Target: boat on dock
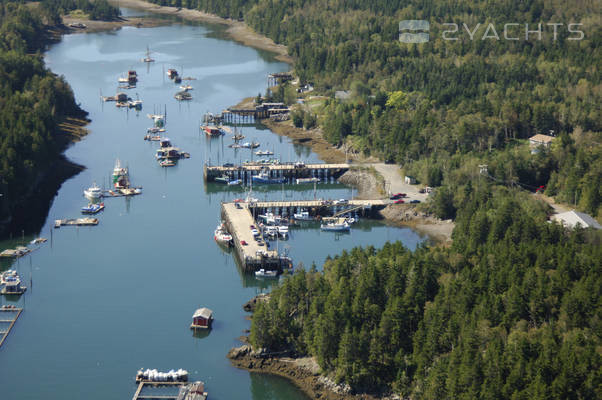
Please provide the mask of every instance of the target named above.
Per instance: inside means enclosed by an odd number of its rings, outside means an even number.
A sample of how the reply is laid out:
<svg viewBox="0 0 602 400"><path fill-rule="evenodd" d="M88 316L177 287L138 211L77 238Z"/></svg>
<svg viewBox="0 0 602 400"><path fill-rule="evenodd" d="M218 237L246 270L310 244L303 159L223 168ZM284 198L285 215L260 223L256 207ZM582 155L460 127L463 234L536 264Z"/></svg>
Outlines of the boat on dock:
<svg viewBox="0 0 602 400"><path fill-rule="evenodd" d="M258 277L277 277L278 275L278 271L276 270L266 270L262 268L257 271L255 271L255 276Z"/></svg>
<svg viewBox="0 0 602 400"><path fill-rule="evenodd" d="M252 182L258 184L278 184L283 183L287 180L286 179L285 177L270 177L268 173L264 171L257 175L253 175L252 178Z"/></svg>
<svg viewBox="0 0 602 400"><path fill-rule="evenodd" d="M2 287L0 290L0 294L5 295L21 295L26 291L27 287L21 285L21 280L18 274L15 270L7 270L1 274L0 278Z"/></svg>
<svg viewBox="0 0 602 400"><path fill-rule="evenodd" d="M82 207L81 212L84 214L95 214L103 210L104 210L105 206L103 202L99 203L91 203L84 207Z"/></svg>
<svg viewBox="0 0 602 400"><path fill-rule="evenodd" d="M92 186L89 188L84 190L84 196L88 198L89 199L94 200L98 199L102 197L102 190L98 186L95 181Z"/></svg>

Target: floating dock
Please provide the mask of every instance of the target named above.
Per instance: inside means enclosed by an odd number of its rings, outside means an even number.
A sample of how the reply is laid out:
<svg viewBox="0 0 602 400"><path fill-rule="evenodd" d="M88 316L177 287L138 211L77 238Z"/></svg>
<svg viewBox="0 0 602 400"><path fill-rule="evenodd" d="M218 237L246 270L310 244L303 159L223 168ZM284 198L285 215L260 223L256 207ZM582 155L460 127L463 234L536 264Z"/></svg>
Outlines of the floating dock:
<svg viewBox="0 0 602 400"><path fill-rule="evenodd" d="M261 171L266 171L270 178L286 177L290 182L295 182L296 179L303 178L315 178L326 181L331 178L337 178L350 169L350 165L345 163L339 164L310 164L294 163L266 164L254 163L240 166L233 166L229 167L204 165L204 179L209 182L213 181L218 177L226 175L232 180L237 179L241 179L245 181L249 181L253 175L258 175Z"/></svg>
<svg viewBox="0 0 602 400"><path fill-rule="evenodd" d="M158 400L160 399L167 400L171 399L176 400L206 400L208 396L208 393L204 391L204 383L199 381L190 383L184 382L165 382L141 381L138 385L138 387L132 399L133 400L152 400L150 399ZM146 395L142 393L145 387L151 387L155 388L160 387L175 388L179 388L178 394L161 394L155 393Z"/></svg>
<svg viewBox="0 0 602 400"><path fill-rule="evenodd" d="M23 310L22 308L18 308L9 306L2 306L0 309L0 322L5 323L10 323L9 327L5 330L2 328L0 328L0 348L10 332L21 314ZM13 318L4 318L9 313L14 314Z"/></svg>
<svg viewBox="0 0 602 400"><path fill-rule="evenodd" d="M75 219L63 219L55 220L55 228L59 228L62 226L73 226L71 225L80 226L91 226L98 225L98 221L99 222L97 218L79 218Z"/></svg>

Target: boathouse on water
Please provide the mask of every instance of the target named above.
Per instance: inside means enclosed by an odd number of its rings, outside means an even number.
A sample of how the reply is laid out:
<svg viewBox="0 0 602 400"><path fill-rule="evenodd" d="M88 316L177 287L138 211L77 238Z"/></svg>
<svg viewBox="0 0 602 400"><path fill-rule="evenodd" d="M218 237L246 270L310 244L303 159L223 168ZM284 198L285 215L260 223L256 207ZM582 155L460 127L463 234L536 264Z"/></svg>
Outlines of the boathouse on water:
<svg viewBox="0 0 602 400"><path fill-rule="evenodd" d="M193 316L193 321L191 325L191 329L206 329L210 328L213 320L213 314L212 310L203 307L196 310Z"/></svg>

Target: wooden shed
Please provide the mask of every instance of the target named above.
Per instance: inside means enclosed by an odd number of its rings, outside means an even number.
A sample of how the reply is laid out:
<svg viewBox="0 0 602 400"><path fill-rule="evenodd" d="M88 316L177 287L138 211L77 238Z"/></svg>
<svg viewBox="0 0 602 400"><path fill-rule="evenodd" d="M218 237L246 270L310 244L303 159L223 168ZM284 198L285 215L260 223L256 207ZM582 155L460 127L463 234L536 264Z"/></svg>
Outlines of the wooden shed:
<svg viewBox="0 0 602 400"><path fill-rule="evenodd" d="M213 319L213 312L209 309L204 307L196 310L193 316L193 321L190 327L192 329L210 329Z"/></svg>

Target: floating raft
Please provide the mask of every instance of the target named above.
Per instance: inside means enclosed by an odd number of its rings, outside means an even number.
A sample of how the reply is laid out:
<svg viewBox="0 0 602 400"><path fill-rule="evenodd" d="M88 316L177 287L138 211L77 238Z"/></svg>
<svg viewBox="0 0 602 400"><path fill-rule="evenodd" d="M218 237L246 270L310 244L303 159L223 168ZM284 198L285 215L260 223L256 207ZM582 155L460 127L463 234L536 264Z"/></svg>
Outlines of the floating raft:
<svg viewBox="0 0 602 400"><path fill-rule="evenodd" d="M23 246L19 246L14 249L7 249L1 252L0 253L0 257L5 258L18 258L24 256L34 250Z"/></svg>
<svg viewBox="0 0 602 400"><path fill-rule="evenodd" d="M0 347L1 347L20 315L23 310L22 308L17 308L11 305L4 305L0 307L1 322L8 322L10 323L9 327L5 330L0 330ZM5 314L11 314L12 318L8 319L4 318Z"/></svg>
<svg viewBox="0 0 602 400"><path fill-rule="evenodd" d="M98 225L98 221L99 222L97 218L79 218L75 219L63 219L55 220L55 228L59 228L62 226L68 226L72 225L81 226L89 226Z"/></svg>

